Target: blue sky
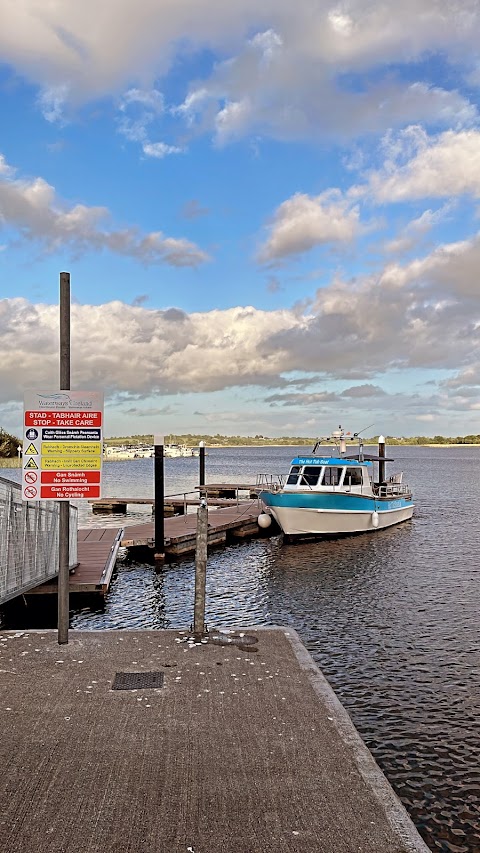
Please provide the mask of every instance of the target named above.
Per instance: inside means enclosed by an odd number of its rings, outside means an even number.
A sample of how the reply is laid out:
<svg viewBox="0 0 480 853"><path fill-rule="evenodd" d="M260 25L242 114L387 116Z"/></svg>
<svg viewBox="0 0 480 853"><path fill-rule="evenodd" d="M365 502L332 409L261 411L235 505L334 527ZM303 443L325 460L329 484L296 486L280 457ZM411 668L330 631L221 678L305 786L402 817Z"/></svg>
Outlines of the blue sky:
<svg viewBox="0 0 480 853"><path fill-rule="evenodd" d="M85 0L78 7L27 0L19 6L0 0L0 355L0 427L20 433L24 389L55 389L58 381L58 283L60 270L72 273L72 388L106 392L106 434L193 433L323 435L340 424L353 431L374 423L373 432L395 435L480 433L479 268L480 123L478 109L480 78L480 13L477 2L429 0L378 3L365 0L334 2L254 0L157 0Z"/></svg>

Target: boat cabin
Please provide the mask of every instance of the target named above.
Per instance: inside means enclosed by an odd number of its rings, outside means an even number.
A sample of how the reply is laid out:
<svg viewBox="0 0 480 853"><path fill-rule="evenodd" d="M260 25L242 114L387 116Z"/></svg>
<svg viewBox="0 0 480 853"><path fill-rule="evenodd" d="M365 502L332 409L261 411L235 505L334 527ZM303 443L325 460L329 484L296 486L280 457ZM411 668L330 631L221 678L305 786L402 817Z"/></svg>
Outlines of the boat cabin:
<svg viewBox="0 0 480 853"><path fill-rule="evenodd" d="M284 487L285 491L301 489L329 490L338 489L359 493L372 490L373 464L368 461L361 462L344 458L326 457L298 457L292 460L291 467Z"/></svg>

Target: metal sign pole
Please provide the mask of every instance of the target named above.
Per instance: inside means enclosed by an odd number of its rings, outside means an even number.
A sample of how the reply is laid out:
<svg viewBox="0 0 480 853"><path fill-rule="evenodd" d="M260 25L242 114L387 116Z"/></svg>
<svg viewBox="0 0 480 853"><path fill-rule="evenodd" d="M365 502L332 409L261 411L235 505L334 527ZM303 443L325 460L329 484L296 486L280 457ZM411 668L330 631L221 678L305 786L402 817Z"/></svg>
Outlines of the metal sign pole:
<svg viewBox="0 0 480 853"><path fill-rule="evenodd" d="M69 610L69 567L70 505L69 501L59 501L59 562L58 585L58 644L68 644ZM70 274L63 271L60 275L60 390L70 390Z"/></svg>

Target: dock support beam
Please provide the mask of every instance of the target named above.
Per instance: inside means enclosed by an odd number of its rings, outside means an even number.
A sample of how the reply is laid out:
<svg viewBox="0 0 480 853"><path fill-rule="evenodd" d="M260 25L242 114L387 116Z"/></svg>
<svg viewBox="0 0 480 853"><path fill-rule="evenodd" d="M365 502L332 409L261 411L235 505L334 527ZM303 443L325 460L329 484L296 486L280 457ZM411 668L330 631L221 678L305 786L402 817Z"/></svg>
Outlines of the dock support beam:
<svg viewBox="0 0 480 853"><path fill-rule="evenodd" d="M68 644L69 612L69 556L70 520L69 516L70 510L69 501L59 501L59 561L58 584L58 644ZM70 390L70 273L61 271L60 276L60 390Z"/></svg>
<svg viewBox="0 0 480 853"><path fill-rule="evenodd" d="M154 558L157 564L163 563L165 558L164 547L164 491L164 436L155 435L154 438L154 497L155 501L154 506L155 511L154 532Z"/></svg>
<svg viewBox="0 0 480 853"><path fill-rule="evenodd" d="M197 513L196 546L195 563L195 588L194 611L194 621L193 632L196 639L201 637L206 633L205 624L206 577L207 557L208 513L207 503L205 497L201 497L200 504Z"/></svg>

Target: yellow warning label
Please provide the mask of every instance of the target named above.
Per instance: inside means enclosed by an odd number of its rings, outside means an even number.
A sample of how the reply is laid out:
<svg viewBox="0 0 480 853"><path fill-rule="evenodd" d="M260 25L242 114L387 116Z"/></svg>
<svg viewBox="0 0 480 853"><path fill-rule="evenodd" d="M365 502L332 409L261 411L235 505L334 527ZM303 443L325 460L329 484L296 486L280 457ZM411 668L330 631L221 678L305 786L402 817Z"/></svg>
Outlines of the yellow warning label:
<svg viewBox="0 0 480 853"><path fill-rule="evenodd" d="M69 457L73 457L80 456L84 457L101 456L101 442L72 442L43 442L42 449L42 456Z"/></svg>
<svg viewBox="0 0 480 853"><path fill-rule="evenodd" d="M32 457L31 460L30 458L26 464L25 463L24 469L38 469L38 465Z"/></svg>
<svg viewBox="0 0 480 853"><path fill-rule="evenodd" d="M41 468L44 470L51 470L58 469L59 471L66 470L101 470L101 458L92 456L88 457L65 457L61 456L51 457L47 457L43 456L41 462ZM34 467L27 464L27 467Z"/></svg>
<svg viewBox="0 0 480 853"><path fill-rule="evenodd" d="M24 455L37 455L39 451L37 449L33 443L30 443L29 447L24 451Z"/></svg>

